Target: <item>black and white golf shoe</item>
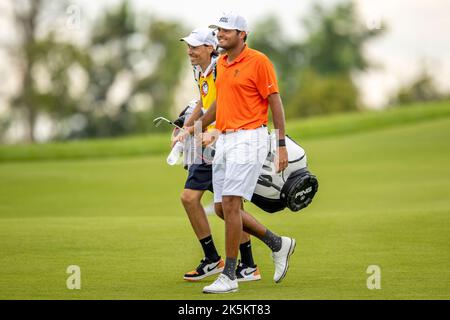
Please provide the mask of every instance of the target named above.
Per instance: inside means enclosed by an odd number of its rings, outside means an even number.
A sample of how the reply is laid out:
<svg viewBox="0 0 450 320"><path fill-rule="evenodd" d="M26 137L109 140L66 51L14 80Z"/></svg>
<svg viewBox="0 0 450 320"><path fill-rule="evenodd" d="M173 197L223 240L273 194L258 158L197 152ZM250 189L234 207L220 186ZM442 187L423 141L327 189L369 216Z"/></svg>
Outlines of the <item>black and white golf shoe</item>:
<svg viewBox="0 0 450 320"><path fill-rule="evenodd" d="M184 280L189 281L198 281L212 275L222 272L225 264L222 258L218 258L220 259L216 261L213 261L207 258L203 258L205 259L202 259L199 266L194 270L189 272L184 275Z"/></svg>

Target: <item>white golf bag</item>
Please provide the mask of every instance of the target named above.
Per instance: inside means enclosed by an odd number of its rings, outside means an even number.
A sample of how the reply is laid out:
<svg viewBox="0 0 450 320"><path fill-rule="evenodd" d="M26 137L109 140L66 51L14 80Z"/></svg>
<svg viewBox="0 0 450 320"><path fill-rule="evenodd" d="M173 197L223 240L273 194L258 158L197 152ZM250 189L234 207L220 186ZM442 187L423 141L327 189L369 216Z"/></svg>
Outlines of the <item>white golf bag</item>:
<svg viewBox="0 0 450 320"><path fill-rule="evenodd" d="M306 207L311 203L314 196L318 189L318 183L317 178L308 171L306 153L303 148L288 136L286 136L286 144L288 155L288 166L282 173L276 173L275 163L276 141L276 136L274 132L270 137L269 153L266 159L251 201L253 203L266 212L273 213L282 210L287 207L292 211L296 212Z"/></svg>

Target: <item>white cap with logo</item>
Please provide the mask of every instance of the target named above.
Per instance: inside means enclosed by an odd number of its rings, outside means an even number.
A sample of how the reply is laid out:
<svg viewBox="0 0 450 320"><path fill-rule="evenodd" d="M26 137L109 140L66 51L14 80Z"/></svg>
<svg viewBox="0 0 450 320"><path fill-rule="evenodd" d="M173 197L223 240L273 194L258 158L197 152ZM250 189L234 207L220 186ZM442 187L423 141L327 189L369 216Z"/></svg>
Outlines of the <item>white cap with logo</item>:
<svg viewBox="0 0 450 320"><path fill-rule="evenodd" d="M217 24L211 25L208 27L212 28L216 28L214 29L220 28L230 30L235 30L244 31L249 34L249 30L247 20L242 16L235 12L230 12L225 14L219 19L219 20Z"/></svg>
<svg viewBox="0 0 450 320"><path fill-rule="evenodd" d="M185 37L180 39L180 41L184 41L190 45L194 47L200 46L203 45L208 45L213 46L216 50L218 43L218 42L217 38L215 34L211 29L205 28L201 28L193 30L187 37Z"/></svg>

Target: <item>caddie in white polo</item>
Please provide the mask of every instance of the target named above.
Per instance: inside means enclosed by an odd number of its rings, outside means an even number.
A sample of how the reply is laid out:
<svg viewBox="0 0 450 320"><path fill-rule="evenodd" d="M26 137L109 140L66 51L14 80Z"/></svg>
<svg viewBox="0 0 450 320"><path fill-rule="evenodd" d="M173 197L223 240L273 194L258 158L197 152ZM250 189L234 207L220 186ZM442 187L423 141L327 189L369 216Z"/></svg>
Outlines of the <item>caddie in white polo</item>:
<svg viewBox="0 0 450 320"><path fill-rule="evenodd" d="M219 45L226 53L220 57L217 66L217 77L216 81L217 95L216 103L212 105L206 114L201 119L203 128L215 120L217 129L221 132L216 144L216 152L213 163L213 181L215 208L216 214L225 219L225 237L226 259L224 269L215 282L202 290L206 293L225 293L238 291L238 283L235 275L239 242L243 228L247 232L259 238L271 249L275 267L274 280L278 283L285 277L289 264L289 258L295 250L295 239L279 236L273 233L249 214L241 210L242 199L250 200L255 189L263 162L268 152L268 132L267 127L269 105L272 113L275 129L279 130L279 145L277 149L278 168L280 172L287 167L288 159L285 144L285 126L284 113L274 68L269 59L262 53L249 48L245 43L249 32L248 24L245 18L236 13L230 13L222 16L211 28L217 29Z"/></svg>

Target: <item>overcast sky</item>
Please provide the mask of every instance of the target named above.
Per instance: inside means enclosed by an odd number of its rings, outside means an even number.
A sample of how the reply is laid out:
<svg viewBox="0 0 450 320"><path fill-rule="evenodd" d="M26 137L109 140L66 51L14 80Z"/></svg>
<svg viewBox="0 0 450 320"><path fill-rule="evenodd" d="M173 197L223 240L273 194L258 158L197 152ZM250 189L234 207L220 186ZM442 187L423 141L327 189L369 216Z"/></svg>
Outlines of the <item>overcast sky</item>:
<svg viewBox="0 0 450 320"><path fill-rule="evenodd" d="M448 33L450 29L450 0L445 0L357 0L357 7L363 22L373 28L381 20L387 23L388 31L381 37L368 45L366 53L371 60L379 64L379 68L370 70L356 78L363 93L364 102L374 108L386 102L387 98L400 84L405 83L419 72L423 63L430 67L441 88L450 89L450 37ZM263 17L272 14L278 16L283 25L286 35L292 37L303 36L300 19L305 16L316 1L308 0L245 0L210 1L158 0L132 0L130 1L139 11L152 13L160 17L176 19L193 28L207 26L216 20L224 12L232 10L239 12L247 18L250 26ZM72 0L72 4L78 5L81 10L81 29L78 33L72 30L74 37L81 37L83 26L94 19L105 8L121 2L121 0ZM336 4L339 0L323 0L319 2L326 5ZM5 34L4 24L0 22L0 41ZM193 88L187 79L185 86L185 91ZM183 98L191 95L191 90L182 94ZM0 0L0 4L4 5L6 0ZM3 75L7 71L3 67Z"/></svg>

